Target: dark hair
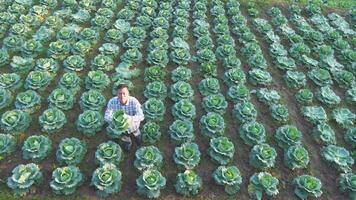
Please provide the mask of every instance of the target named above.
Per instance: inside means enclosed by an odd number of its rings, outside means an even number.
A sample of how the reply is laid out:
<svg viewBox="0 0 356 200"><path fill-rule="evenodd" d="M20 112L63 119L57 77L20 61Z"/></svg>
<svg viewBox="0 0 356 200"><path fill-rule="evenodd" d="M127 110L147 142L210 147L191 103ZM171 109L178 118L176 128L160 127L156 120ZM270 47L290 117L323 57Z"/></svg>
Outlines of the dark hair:
<svg viewBox="0 0 356 200"><path fill-rule="evenodd" d="M127 88L128 90L128 85L124 84L120 84L117 86L117 90L124 89L122 88Z"/></svg>

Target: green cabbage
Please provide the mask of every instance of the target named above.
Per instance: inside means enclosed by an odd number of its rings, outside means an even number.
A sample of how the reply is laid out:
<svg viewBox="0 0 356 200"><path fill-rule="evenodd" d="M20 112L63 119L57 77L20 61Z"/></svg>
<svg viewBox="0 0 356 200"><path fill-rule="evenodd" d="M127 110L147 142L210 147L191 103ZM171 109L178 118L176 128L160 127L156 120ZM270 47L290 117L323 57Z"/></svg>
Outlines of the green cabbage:
<svg viewBox="0 0 356 200"><path fill-rule="evenodd" d="M194 105L191 101L184 99L182 99L175 103L172 108L172 114L175 119L188 120L193 120L196 116L196 110Z"/></svg>
<svg viewBox="0 0 356 200"><path fill-rule="evenodd" d="M182 81L178 81L171 86L170 97L173 101L177 101L183 99L192 100L194 96L194 91L189 83Z"/></svg>
<svg viewBox="0 0 356 200"><path fill-rule="evenodd" d="M103 166L107 163L113 164L114 165L118 167L123 158L123 153L121 147L116 143L112 141L107 141L109 142L102 143L96 147L98 148L97 149L95 153L95 163L100 164L98 165Z"/></svg>
<svg viewBox="0 0 356 200"><path fill-rule="evenodd" d="M122 43L124 39L123 34L122 32L116 29L111 29L107 30L105 34L104 41L110 43Z"/></svg>
<svg viewBox="0 0 356 200"><path fill-rule="evenodd" d="M351 172L352 173L341 174L337 180L338 186L339 186L341 191L345 193L347 192L349 196L350 199L355 199L356 197L356 176L355 174Z"/></svg>
<svg viewBox="0 0 356 200"><path fill-rule="evenodd" d="M141 172L145 171L146 170L153 170L151 169L159 170L161 167L163 163L163 158L162 153L157 147L153 146L145 146L147 147L142 147L137 150L135 154L135 158L134 165L137 170Z"/></svg>
<svg viewBox="0 0 356 200"><path fill-rule="evenodd" d="M164 81L165 79L166 73L162 67L158 66L152 66L147 68L146 67L144 74L144 80L145 82L160 81Z"/></svg>
<svg viewBox="0 0 356 200"><path fill-rule="evenodd" d="M347 90L345 95L346 97L346 102L350 104L351 104L351 105L356 103L356 87L354 87L352 88Z"/></svg>
<svg viewBox="0 0 356 200"><path fill-rule="evenodd" d="M280 123L285 123L289 120L289 116L288 107L286 105L282 104L275 104L271 106L270 105L270 110L272 118L276 121Z"/></svg>
<svg viewBox="0 0 356 200"><path fill-rule="evenodd" d="M234 144L226 137L221 136L221 137L212 138L210 141L210 146L208 149L208 153L213 161L214 161L221 165L227 165L232 159L234 155L235 151Z"/></svg>
<svg viewBox="0 0 356 200"><path fill-rule="evenodd" d="M204 108L206 112L215 112L220 114L224 114L226 109L228 105L227 101L225 99L224 95L223 95L219 93L218 94L214 94L207 96L203 98L203 108Z"/></svg>
<svg viewBox="0 0 356 200"><path fill-rule="evenodd" d="M10 63L11 69L13 72L22 73L26 73L30 71L34 66L34 62L33 58L29 57L12 56L12 62Z"/></svg>
<svg viewBox="0 0 356 200"><path fill-rule="evenodd" d="M241 84L245 83L246 80L244 71L240 68L234 68L227 70L224 74L223 79L226 85L230 87L230 86L235 85Z"/></svg>
<svg viewBox="0 0 356 200"><path fill-rule="evenodd" d="M176 147L174 153L173 157L174 161L178 167L178 168L187 169L193 169L198 166L198 165L200 162L200 158L201 154L196 143L192 143L189 142L185 143L184 143L180 146Z"/></svg>
<svg viewBox="0 0 356 200"><path fill-rule="evenodd" d="M333 83L332 78L329 72L325 69L317 68L315 68L310 71L309 70L308 77L318 86L324 86L331 85Z"/></svg>
<svg viewBox="0 0 356 200"><path fill-rule="evenodd" d="M204 78L215 77L217 76L217 65L215 63L207 62L203 62L205 63L201 63L200 67L199 65L199 70L202 75Z"/></svg>
<svg viewBox="0 0 356 200"><path fill-rule="evenodd" d="M44 71L31 71L28 75L25 81L25 88L28 89L42 91L44 91L50 83L52 79L52 78L49 73L50 72Z"/></svg>
<svg viewBox="0 0 356 200"><path fill-rule="evenodd" d="M15 195L21 196L25 196L29 191L31 186L35 185L39 186L42 183L43 179L43 175L41 171L40 170L39 166L33 163L30 163L25 165L21 164L17 166L12 170L12 174L11 176L7 178L7 186L12 190Z"/></svg>
<svg viewBox="0 0 356 200"><path fill-rule="evenodd" d="M248 192L250 197L257 200L262 200L263 194L264 193L268 196L275 197L279 192L278 190L279 180L267 172L261 172L253 174L250 178L250 182L248 186Z"/></svg>
<svg viewBox="0 0 356 200"><path fill-rule="evenodd" d="M166 178L162 176L162 175L159 171L155 170L147 170L143 172L141 176L136 179L137 190L138 194L147 198L158 198L160 195L160 190L165 188L166 182Z"/></svg>
<svg viewBox="0 0 356 200"><path fill-rule="evenodd" d="M100 91L96 90L89 90L87 91L82 93L81 97L80 98L80 108L83 110L88 110L101 111L105 105L106 104L106 100L104 96Z"/></svg>
<svg viewBox="0 0 356 200"><path fill-rule="evenodd" d="M261 85L265 86L271 84L272 80L272 77L269 72L260 69L256 69L256 68L249 71L249 76L250 80L253 85Z"/></svg>
<svg viewBox="0 0 356 200"><path fill-rule="evenodd" d="M64 73L60 79L58 85L59 88L64 88L70 90L73 94L74 95L80 90L81 80L79 76L74 72L66 72L68 73Z"/></svg>
<svg viewBox="0 0 356 200"><path fill-rule="evenodd" d="M58 41L51 42L47 51L48 56L56 60L60 60L61 61L65 59L68 55L70 53L71 47L70 43L66 41L62 40L56 40Z"/></svg>
<svg viewBox="0 0 356 200"><path fill-rule="evenodd" d="M173 141L174 143L179 144L185 143L188 142L192 142L195 138L194 132L193 125L191 121L187 121L179 120L180 119L176 120L169 126L169 131L170 137Z"/></svg>
<svg viewBox="0 0 356 200"><path fill-rule="evenodd" d="M203 135L210 138L218 137L223 135L225 130L225 122L223 117L219 114L212 112L210 112L205 115L202 116L199 123L199 126Z"/></svg>
<svg viewBox="0 0 356 200"><path fill-rule="evenodd" d="M68 90L63 88L56 88L58 89L54 89L48 97L49 107L55 107L62 110L69 110L72 108L73 108L75 96Z"/></svg>
<svg viewBox="0 0 356 200"><path fill-rule="evenodd" d="M53 171L52 176L52 181L50 182L50 186L52 190L55 194L60 194L69 195L74 193L77 187L78 187L83 184L84 180L84 175L81 173L79 168L75 166L71 165L70 166L60 167L57 168Z"/></svg>
<svg viewBox="0 0 356 200"><path fill-rule="evenodd" d="M266 140L266 131L263 125L260 123L253 121L249 122L247 122L243 124L240 128L239 133L240 131L240 136L243 141L246 145L252 146L257 144L261 144L265 142Z"/></svg>
<svg viewBox="0 0 356 200"><path fill-rule="evenodd" d="M1 129L7 133L13 134L17 134L22 133L27 130L29 126L31 121L31 116L29 115L30 114L21 110L15 109L14 110L10 110L3 113L1 117L0 125Z"/></svg>
<svg viewBox="0 0 356 200"><path fill-rule="evenodd" d="M93 173L91 181L91 185L95 187L97 191L96 192L97 196L101 197L102 198L108 197L110 195L118 193L121 189L122 181L122 174L117 168L115 165L109 163L105 163L104 165L96 169Z"/></svg>
<svg viewBox="0 0 356 200"><path fill-rule="evenodd" d="M319 124L313 128L312 133L313 137L316 141L318 143L324 145L336 144L336 138L334 130L326 123L321 123L323 124Z"/></svg>
<svg viewBox="0 0 356 200"><path fill-rule="evenodd" d="M59 65L57 61L52 58L40 58L36 60L35 68L33 69L43 71L48 71L53 76L55 76L59 68Z"/></svg>
<svg viewBox="0 0 356 200"><path fill-rule="evenodd" d="M16 149L16 145L17 141L15 137L9 134L6 134L0 133L0 161L6 158L6 157L11 155Z"/></svg>
<svg viewBox="0 0 356 200"><path fill-rule="evenodd" d="M127 131L129 127L128 120L124 115L124 110L120 109L113 112L112 120L109 124L109 125L106 129L107 134L109 138L119 138L123 136Z"/></svg>
<svg viewBox="0 0 356 200"><path fill-rule="evenodd" d="M118 56L119 54L119 46L113 43L103 43L101 47L99 47L99 52L102 54L113 58Z"/></svg>
<svg viewBox="0 0 356 200"><path fill-rule="evenodd" d="M230 87L229 88L227 94L227 99L231 100L234 103L242 102L251 100L250 99L250 92L248 88L243 84L237 84L239 85L234 85Z"/></svg>
<svg viewBox="0 0 356 200"><path fill-rule="evenodd" d="M289 88L298 89L299 89L305 86L306 84L306 77L303 72L293 71L288 70L284 76L285 77L283 77L286 83L286 84Z"/></svg>
<svg viewBox="0 0 356 200"><path fill-rule="evenodd" d="M298 103L302 105L310 105L312 103L313 97L313 93L308 89L303 89L299 90L296 94L295 97Z"/></svg>
<svg viewBox="0 0 356 200"><path fill-rule="evenodd" d="M22 51L22 55L26 57L37 57L43 50L43 46L40 41L32 39L31 39L24 42L23 47L21 50Z"/></svg>
<svg viewBox="0 0 356 200"><path fill-rule="evenodd" d="M303 200L305 200L310 196L317 198L321 196L322 194L322 189L321 191L322 185L321 181L317 178L309 175L303 175L296 177L293 181L294 186L295 184L295 188L294 192L297 196L299 198Z"/></svg>
<svg viewBox="0 0 356 200"><path fill-rule="evenodd" d="M306 119L308 121L313 124L317 124L324 123L327 121L328 121L327 115L323 107L317 106L305 106L301 108L301 112L302 114Z"/></svg>
<svg viewBox="0 0 356 200"><path fill-rule="evenodd" d="M95 56L91 63L91 69L94 70L110 71L114 69L114 62L112 58L109 55L99 54L96 56Z"/></svg>
<svg viewBox="0 0 356 200"><path fill-rule="evenodd" d="M59 131L64 126L67 121L65 114L60 109L53 107L54 108L50 108L44 111L43 112L41 116L39 116L39 123L41 127L41 131L48 133L54 133Z"/></svg>
<svg viewBox="0 0 356 200"><path fill-rule="evenodd" d="M183 173L179 173L176 178L175 185L175 189L177 193L183 195L181 196L188 197L193 196L198 194L202 187L202 178L196 173L192 170L185 170Z"/></svg>
<svg viewBox="0 0 356 200"><path fill-rule="evenodd" d="M85 65L86 65L85 61L83 57L79 55L71 55L66 58L63 63L64 69L68 71L74 71L72 72L80 71L84 70Z"/></svg>
<svg viewBox="0 0 356 200"><path fill-rule="evenodd" d="M79 140L79 139L72 137L73 138L68 138L62 139L58 147L56 154L57 161L62 165L64 164L71 165L75 165L80 164L84 157L87 151L86 144Z"/></svg>
<svg viewBox="0 0 356 200"><path fill-rule="evenodd" d="M155 65L165 67L169 61L168 55L167 54L167 50L161 49L156 49L149 52L146 60L148 64L153 65Z"/></svg>
<svg viewBox="0 0 356 200"><path fill-rule="evenodd" d="M354 163L354 161L350 154L348 150L347 150L343 147L341 147L333 145L329 145L322 148L321 153L322 157L329 163L333 165L337 170L342 172L345 173L351 172L352 170L351 168Z"/></svg>
<svg viewBox="0 0 356 200"><path fill-rule="evenodd" d="M212 174L212 176L215 182L219 185L223 186L226 193L230 195L234 195L235 194L240 190L240 186L242 182L242 177L239 170L236 166L219 166Z"/></svg>
<svg viewBox="0 0 356 200"><path fill-rule="evenodd" d="M32 90L26 90L28 91L18 93L15 100L15 105L16 109L22 110L27 112L30 114L31 114L39 110L41 106L41 96L34 91ZM10 99L9 99L10 101L12 100ZM9 98L8 96L7 98ZM11 93L10 94L11 96Z"/></svg>
<svg viewBox="0 0 356 200"><path fill-rule="evenodd" d="M344 134L344 139L346 143L350 144L353 148L356 146L356 127L351 127L353 128L350 128L347 130L345 136Z"/></svg>
<svg viewBox="0 0 356 200"><path fill-rule="evenodd" d="M344 128L349 128L353 126L354 126L354 122L356 119L356 114L355 114L347 108L339 108L341 107L334 109L332 112L332 116L335 121Z"/></svg>
<svg viewBox="0 0 356 200"><path fill-rule="evenodd" d="M66 58L76 56L74 57L80 58L85 57L90 51L92 47L90 41L86 40L80 40L72 44L71 53L75 55L68 56L68 57ZM70 67L74 69L67 68L70 70L74 70L76 68ZM84 67L85 64L82 64L82 66L80 68ZM80 62L82 60L81 58ZM79 69L78 70L79 72Z"/></svg>
<svg viewBox="0 0 356 200"><path fill-rule="evenodd" d="M90 71L87 75L85 79L86 88L89 89L94 89L102 91L103 90L109 86L110 82L108 75L107 75L102 71L99 70L95 71Z"/></svg>
<svg viewBox="0 0 356 200"><path fill-rule="evenodd" d="M337 96L333 90L332 90L330 86L322 86L324 87L320 87L318 91L317 89L316 96L316 98L322 103L328 106L329 107L333 107L338 105L336 104L339 104L341 100L339 96Z"/></svg>
<svg viewBox="0 0 356 200"><path fill-rule="evenodd" d="M161 134L160 127L157 123L153 122L146 122L141 129L142 139L142 141L146 143L153 144L159 141L161 137Z"/></svg>
<svg viewBox="0 0 356 200"><path fill-rule="evenodd" d="M104 123L104 119L101 113L97 111L89 110L85 110L84 112L79 115L77 120L76 123L77 130L82 133L86 136L93 136L98 132L100 131Z"/></svg>
<svg viewBox="0 0 356 200"><path fill-rule="evenodd" d="M253 147L249 155L249 163L254 167L263 170L267 169L275 167L274 166L276 161L277 153L275 149L269 145L265 143L260 143L262 144L258 144Z"/></svg>
<svg viewBox="0 0 356 200"><path fill-rule="evenodd" d="M32 135L25 140L23 146L22 145L23 158L27 160L31 159L34 162L39 162L43 160L44 158L48 156L52 149L52 142L48 137L41 135Z"/></svg>
<svg viewBox="0 0 356 200"><path fill-rule="evenodd" d="M253 121L255 121L257 117L257 111L255 108L254 104L253 104L249 102L243 102L235 104L233 111L233 114L238 121L243 123Z"/></svg>
<svg viewBox="0 0 356 200"><path fill-rule="evenodd" d="M309 162L309 155L307 150L302 146L298 144L297 145L289 146L287 150L285 151L284 156L284 162L287 167L293 170L296 169L308 168L307 167L307 166Z"/></svg>
<svg viewBox="0 0 356 200"><path fill-rule="evenodd" d="M218 79L214 78L206 78L202 80L201 80L198 87L199 87L199 92L204 96L208 96L214 94L218 94L220 91L220 87Z"/></svg>
<svg viewBox="0 0 356 200"><path fill-rule="evenodd" d="M171 78L173 82L184 81L188 81L190 80L192 76L192 72L191 69L188 68L183 66L180 66L178 67L172 71L172 73Z"/></svg>
<svg viewBox="0 0 356 200"><path fill-rule="evenodd" d="M163 100L167 97L167 88L163 81L154 81L147 84L146 84L144 92L144 96L149 99L150 98L154 98L158 99Z"/></svg>
<svg viewBox="0 0 356 200"><path fill-rule="evenodd" d="M153 121L163 121L163 119L166 109L164 104L162 100L157 99L153 98L149 98L142 106L143 112L145 116L146 119Z"/></svg>

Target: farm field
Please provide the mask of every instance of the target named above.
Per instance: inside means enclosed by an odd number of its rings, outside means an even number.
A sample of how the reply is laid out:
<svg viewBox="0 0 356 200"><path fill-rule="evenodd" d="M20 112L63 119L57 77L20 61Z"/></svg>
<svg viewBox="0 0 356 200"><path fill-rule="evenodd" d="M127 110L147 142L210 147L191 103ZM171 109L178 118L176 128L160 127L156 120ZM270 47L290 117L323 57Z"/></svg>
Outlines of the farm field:
<svg viewBox="0 0 356 200"><path fill-rule="evenodd" d="M356 5L351 1L342 1L335 7L331 0L328 5L301 3L297 4L273 1L266 3L226 0L79 0L1 0L0 8L0 199L127 199L275 199L279 200L316 199L340 200L356 198L356 178L354 161L356 157ZM130 94L140 101L145 117L140 127L143 142L139 147L134 140L131 150L125 151L120 137L127 129L127 121L119 111L114 114L115 118L110 124L103 120L107 102L116 95L119 84L129 85Z"/></svg>

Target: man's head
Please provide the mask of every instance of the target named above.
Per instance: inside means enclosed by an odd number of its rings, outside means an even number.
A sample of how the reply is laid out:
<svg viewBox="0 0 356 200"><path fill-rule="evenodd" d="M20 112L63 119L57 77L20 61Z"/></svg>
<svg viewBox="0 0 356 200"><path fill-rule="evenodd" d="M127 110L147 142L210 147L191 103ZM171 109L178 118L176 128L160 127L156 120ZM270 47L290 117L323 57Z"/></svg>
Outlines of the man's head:
<svg viewBox="0 0 356 200"><path fill-rule="evenodd" d="M129 92L128 87L126 84L122 84L118 85L117 95L121 104L126 104L128 100L129 96Z"/></svg>

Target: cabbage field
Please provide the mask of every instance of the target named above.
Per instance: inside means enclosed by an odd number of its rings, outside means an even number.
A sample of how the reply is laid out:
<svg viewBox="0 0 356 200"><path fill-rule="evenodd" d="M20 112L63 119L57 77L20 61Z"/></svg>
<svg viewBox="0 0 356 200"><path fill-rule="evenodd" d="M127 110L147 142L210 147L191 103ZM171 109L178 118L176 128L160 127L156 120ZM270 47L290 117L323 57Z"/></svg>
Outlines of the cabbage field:
<svg viewBox="0 0 356 200"><path fill-rule="evenodd" d="M153 199L197 199L201 200L232 199L276 199L281 200L316 199L331 200L356 199L356 79L356 5L347 9L331 9L320 3L297 4L275 3L261 5L251 2L230 0L0 0L0 199ZM145 118L140 127L143 143L139 146L135 143L129 152L124 150L121 138L128 129L128 121L121 110L114 112L112 123L105 122L104 113L109 99L116 95L119 84L127 84L131 94L141 102Z"/></svg>

